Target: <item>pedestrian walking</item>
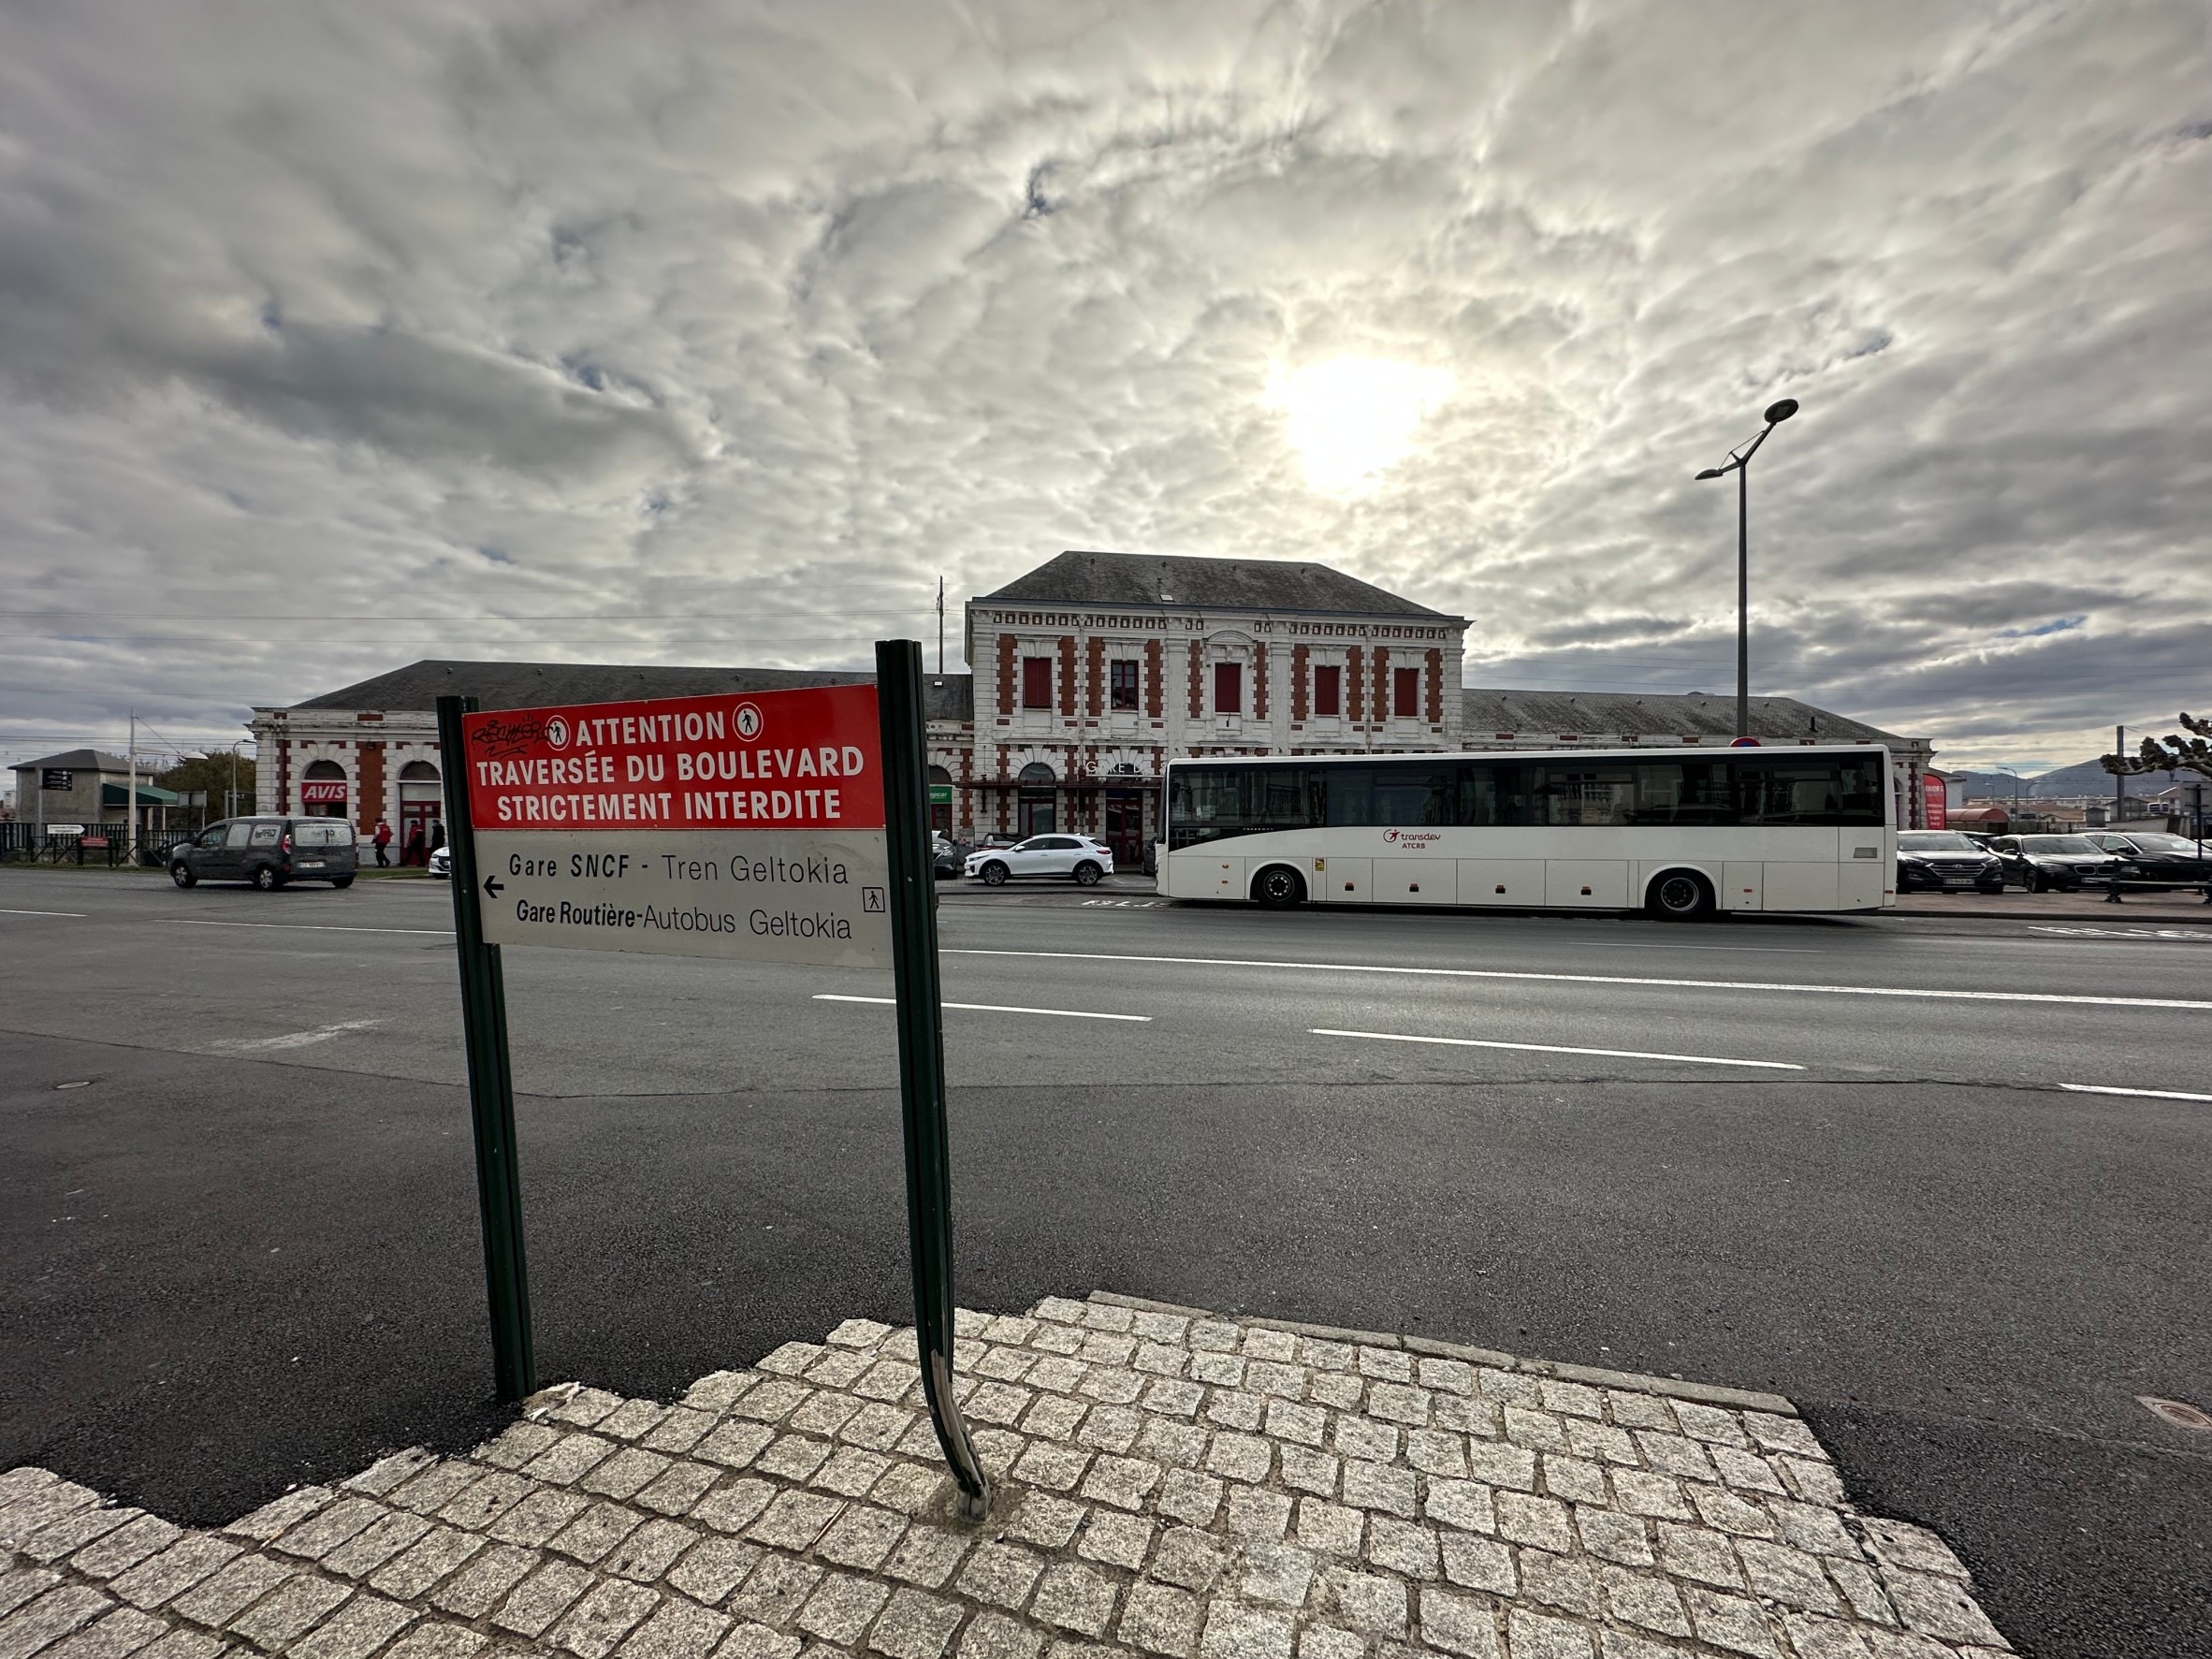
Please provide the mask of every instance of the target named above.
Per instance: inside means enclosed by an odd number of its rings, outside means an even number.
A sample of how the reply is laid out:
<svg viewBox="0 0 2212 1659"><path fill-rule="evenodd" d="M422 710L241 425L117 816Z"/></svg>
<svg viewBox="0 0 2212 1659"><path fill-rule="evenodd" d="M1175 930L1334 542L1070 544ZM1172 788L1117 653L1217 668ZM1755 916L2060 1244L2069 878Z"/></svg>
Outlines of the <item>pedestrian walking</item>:
<svg viewBox="0 0 2212 1659"><path fill-rule="evenodd" d="M389 867L387 851L393 838L393 832L388 822L381 816L375 824L372 838L377 866L381 868Z"/></svg>
<svg viewBox="0 0 2212 1659"><path fill-rule="evenodd" d="M428 846L429 851L433 852L445 844L445 833L441 820L434 819L430 822Z"/></svg>
<svg viewBox="0 0 2212 1659"><path fill-rule="evenodd" d="M411 829L402 858L402 865L419 866L428 864L423 824L418 820Z"/></svg>

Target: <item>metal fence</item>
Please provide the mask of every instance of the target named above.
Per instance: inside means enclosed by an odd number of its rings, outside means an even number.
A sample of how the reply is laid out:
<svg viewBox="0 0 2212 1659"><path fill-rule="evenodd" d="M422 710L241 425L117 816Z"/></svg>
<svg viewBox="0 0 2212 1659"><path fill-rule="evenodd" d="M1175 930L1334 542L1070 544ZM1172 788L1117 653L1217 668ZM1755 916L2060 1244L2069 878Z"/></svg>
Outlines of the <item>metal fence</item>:
<svg viewBox="0 0 2212 1659"><path fill-rule="evenodd" d="M23 862L120 867L127 861L128 825L121 821L109 823L85 823L80 834L53 834L44 825L16 822L0 822L0 863ZM163 866L174 847L191 838L190 832L167 832L139 837L138 861L142 866Z"/></svg>

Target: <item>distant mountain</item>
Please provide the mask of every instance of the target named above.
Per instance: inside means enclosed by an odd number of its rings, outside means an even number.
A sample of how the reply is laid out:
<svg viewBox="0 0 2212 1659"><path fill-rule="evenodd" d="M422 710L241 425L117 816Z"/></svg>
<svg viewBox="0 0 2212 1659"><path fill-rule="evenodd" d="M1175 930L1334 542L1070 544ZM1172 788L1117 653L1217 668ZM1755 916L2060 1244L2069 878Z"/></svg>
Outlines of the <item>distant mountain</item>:
<svg viewBox="0 0 2212 1659"><path fill-rule="evenodd" d="M2021 799L2111 795L2115 793L2116 779L2092 760L2037 775L2016 778L2010 773L1966 772L1966 793L1971 798L2011 799L2016 795ZM2127 781L2130 795L2147 795L2169 788L2173 783L2198 781L2194 773L2166 772L2131 776Z"/></svg>

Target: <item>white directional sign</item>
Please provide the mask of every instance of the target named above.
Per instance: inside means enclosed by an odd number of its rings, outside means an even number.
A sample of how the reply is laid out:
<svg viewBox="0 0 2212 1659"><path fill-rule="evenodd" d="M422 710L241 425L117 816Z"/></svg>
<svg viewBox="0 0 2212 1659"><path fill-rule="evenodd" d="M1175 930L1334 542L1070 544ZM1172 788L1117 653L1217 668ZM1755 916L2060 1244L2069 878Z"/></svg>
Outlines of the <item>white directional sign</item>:
<svg viewBox="0 0 2212 1659"><path fill-rule="evenodd" d="M486 942L867 967L890 964L887 862L875 688L849 686L468 715L463 720L469 795Z"/></svg>

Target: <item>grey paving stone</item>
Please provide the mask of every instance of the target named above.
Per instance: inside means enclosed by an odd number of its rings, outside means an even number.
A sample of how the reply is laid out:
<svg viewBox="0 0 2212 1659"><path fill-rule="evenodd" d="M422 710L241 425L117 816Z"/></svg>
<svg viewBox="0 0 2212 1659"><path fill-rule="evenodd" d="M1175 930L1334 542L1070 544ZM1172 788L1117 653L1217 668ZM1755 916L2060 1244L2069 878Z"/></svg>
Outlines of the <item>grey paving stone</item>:
<svg viewBox="0 0 2212 1659"><path fill-rule="evenodd" d="M170 1546L183 1535L182 1529L156 1517L142 1514L77 1551L67 1564L75 1573L96 1579L114 1578Z"/></svg>
<svg viewBox="0 0 2212 1659"><path fill-rule="evenodd" d="M57 1564L98 1539L141 1517L144 1512L135 1507L103 1507L80 1508L50 1521L14 1546L14 1553L25 1560L46 1564Z"/></svg>
<svg viewBox="0 0 2212 1659"><path fill-rule="evenodd" d="M1844 1611L1842 1602L1824 1574L1818 1557L1777 1544L1751 1539L1739 1540L1736 1549L1753 1594L1802 1611L1826 1613Z"/></svg>
<svg viewBox="0 0 2212 1659"><path fill-rule="evenodd" d="M1798 1659L1872 1659L1871 1652L1865 1637L1850 1625L1835 1621L1798 1615L1787 1615L1783 1621L1791 1650Z"/></svg>
<svg viewBox="0 0 2212 1659"><path fill-rule="evenodd" d="M483 1531L538 1489L534 1483L515 1473L502 1471L487 1474L458 1493L437 1512L437 1519L469 1531ZM328 1511L300 1531L309 1531L327 1519ZM278 1542L280 1547L295 1535L289 1534Z"/></svg>
<svg viewBox="0 0 2212 1659"><path fill-rule="evenodd" d="M670 1598L627 1638L617 1652L619 1659L704 1659L722 1639L733 1622L727 1617L678 1598Z"/></svg>
<svg viewBox="0 0 2212 1659"><path fill-rule="evenodd" d="M814 1550L819 1557L842 1566L870 1571L881 1564L909 1527L908 1518L891 1511L858 1504L847 1509L822 1536Z"/></svg>
<svg viewBox="0 0 2212 1659"><path fill-rule="evenodd" d="M1769 1498L1766 1504L1767 1510L1779 1523L1783 1540L1799 1549L1826 1557L1837 1557L1856 1562L1864 1560L1859 1546L1833 1509L1789 1500Z"/></svg>
<svg viewBox="0 0 2212 1659"><path fill-rule="evenodd" d="M589 1427L609 1415L622 1403L620 1397L606 1391L579 1386L567 1394L566 1398L552 1405L546 1413L550 1419L582 1427Z"/></svg>
<svg viewBox="0 0 2212 1659"><path fill-rule="evenodd" d="M1696 1480L1716 1481L1719 1477L1708 1448L1701 1443L1679 1434L1644 1432L1634 1436L1642 1462L1654 1471Z"/></svg>
<svg viewBox="0 0 2212 1659"><path fill-rule="evenodd" d="M1215 1602L1209 1610L1201 1637L1201 1659L1291 1659L1295 1626L1291 1613L1223 1600Z"/></svg>
<svg viewBox="0 0 2212 1659"><path fill-rule="evenodd" d="M1079 1443L1096 1449L1117 1454L1128 1452L1146 1425L1146 1415L1129 1406L1101 1404L1089 1411L1074 1436Z"/></svg>
<svg viewBox="0 0 2212 1659"><path fill-rule="evenodd" d="M1085 1499L1132 1510L1143 1507L1146 1497L1157 1488L1164 1474L1160 1466L1143 1460L1100 1455L1095 1459L1078 1489Z"/></svg>
<svg viewBox="0 0 2212 1659"><path fill-rule="evenodd" d="M905 1536L885 1564L884 1571L895 1579L931 1590L942 1586L968 1553L973 1542L972 1535L927 1526L916 1526Z"/></svg>
<svg viewBox="0 0 2212 1659"><path fill-rule="evenodd" d="M355 1594L350 1586L304 1572L287 1579L258 1602L229 1621L226 1628L265 1649L274 1651L284 1649L333 1612Z"/></svg>
<svg viewBox="0 0 2212 1659"><path fill-rule="evenodd" d="M1349 1506L1410 1519L1417 1513L1418 1492L1415 1475L1409 1470L1348 1459L1344 1465L1340 1481L1343 1502Z"/></svg>
<svg viewBox="0 0 2212 1659"><path fill-rule="evenodd" d="M1219 1479L1182 1469L1169 1468L1165 1475L1156 1508L1165 1518L1201 1528L1211 1526L1221 1506L1226 1487Z"/></svg>
<svg viewBox="0 0 2212 1659"><path fill-rule="evenodd" d="M728 1537L709 1536L687 1551L665 1576L669 1586L709 1607L720 1604L763 1557L760 1549Z"/></svg>
<svg viewBox="0 0 2212 1659"><path fill-rule="evenodd" d="M1623 1564L1634 1566L1652 1564L1654 1558L1650 1540L1649 1524L1640 1518L1588 1506L1577 1506L1573 1512L1575 1525L1585 1550L1594 1556Z"/></svg>
<svg viewBox="0 0 2212 1659"><path fill-rule="evenodd" d="M1756 1601L1693 1585L1684 1592L1697 1638L1708 1645L1759 1659L1774 1659L1778 1652L1770 1625Z"/></svg>
<svg viewBox="0 0 2212 1659"><path fill-rule="evenodd" d="M205 1579L240 1553L240 1544L206 1534L186 1534L165 1550L115 1579L109 1589L138 1608L160 1608Z"/></svg>
<svg viewBox="0 0 2212 1659"><path fill-rule="evenodd" d="M176 1611L200 1624L215 1628L226 1627L236 1615L288 1578L290 1569L259 1555L241 1555L172 1603Z"/></svg>
<svg viewBox="0 0 2212 1659"><path fill-rule="evenodd" d="M1511 1595L1517 1592L1517 1579L1511 1553L1507 1547L1492 1539L1461 1534L1446 1534L1440 1540L1440 1552L1443 1576L1453 1584L1488 1591L1498 1595Z"/></svg>
<svg viewBox="0 0 2212 1659"><path fill-rule="evenodd" d="M1608 1502L1609 1495L1604 1468L1598 1463L1557 1453L1544 1453L1541 1460L1544 1491L1550 1495L1573 1502L1602 1506Z"/></svg>
<svg viewBox="0 0 2212 1659"><path fill-rule="evenodd" d="M820 1579L822 1569L772 1552L766 1555L726 1603L730 1610L743 1618L778 1626L787 1624Z"/></svg>
<svg viewBox="0 0 2212 1659"><path fill-rule="evenodd" d="M1162 1534L1147 1569L1152 1578L1200 1594L1209 1591L1220 1579L1230 1561L1230 1553L1222 1541L1195 1527L1171 1527ZM1247 1574L1251 1571L1250 1563L1263 1560L1262 1550L1256 1549L1247 1555Z"/></svg>
<svg viewBox="0 0 2212 1659"><path fill-rule="evenodd" d="M472 1659L488 1645L489 1637L458 1624L439 1621L426 1623L410 1631L392 1646L385 1659Z"/></svg>
<svg viewBox="0 0 2212 1659"><path fill-rule="evenodd" d="M1348 1411L1357 1408L1365 1394L1366 1380L1355 1371L1316 1371L1308 1377L1307 1393L1309 1401L1332 1408Z"/></svg>
<svg viewBox="0 0 2212 1659"><path fill-rule="evenodd" d="M1238 1591L1246 1599L1296 1609L1305 1606L1316 1576L1315 1557L1289 1545L1262 1543L1246 1547L1239 1572ZM1202 1571L1209 1559L1200 1549L1186 1548L1177 1567L1185 1576L1171 1578L1156 1564L1154 1574L1199 1592L1210 1587L1215 1573ZM1221 1557L1216 1553L1210 1556L1216 1568Z"/></svg>
<svg viewBox="0 0 2212 1659"><path fill-rule="evenodd" d="M1256 1431L1263 1420L1266 1403L1260 1395L1237 1390L1215 1390L1209 1396L1202 1414L1205 1420L1221 1428L1241 1432Z"/></svg>
<svg viewBox="0 0 2212 1659"><path fill-rule="evenodd" d="M37 1531L70 1515L95 1509L100 1506L97 1493L75 1483L54 1479L37 1484L0 1506L0 1547L13 1550Z"/></svg>
<svg viewBox="0 0 2212 1659"><path fill-rule="evenodd" d="M1683 1433L1694 1438L1713 1444L1749 1448L1751 1443L1738 1414L1716 1406L1678 1399L1674 1404L1675 1416Z"/></svg>
<svg viewBox="0 0 2212 1659"><path fill-rule="evenodd" d="M668 1469L671 1461L662 1455L634 1447L622 1447L576 1480L579 1489L619 1500L628 1500Z"/></svg>
<svg viewBox="0 0 2212 1659"><path fill-rule="evenodd" d="M1609 1565L1599 1568L1599 1581L1607 1610L1615 1619L1664 1634L1684 1637L1691 1635L1691 1623L1676 1585L1659 1575Z"/></svg>
<svg viewBox="0 0 2212 1659"><path fill-rule="evenodd" d="M748 1476L726 1480L693 1507L688 1518L722 1533L741 1533L758 1518L777 1494L778 1489L767 1481Z"/></svg>
<svg viewBox="0 0 2212 1659"><path fill-rule="evenodd" d="M1501 1491L1494 1494L1498 1535L1508 1540L1564 1553L1573 1548L1566 1506L1560 1502L1518 1492Z"/></svg>
<svg viewBox="0 0 2212 1659"><path fill-rule="evenodd" d="M0 1619L5 1617L63 1581L60 1575L47 1568L25 1565L7 1567L0 1572Z"/></svg>
<svg viewBox="0 0 2212 1659"><path fill-rule="evenodd" d="M427 1535L434 1524L428 1519L402 1511L386 1511L346 1543L322 1559L324 1569L353 1578L364 1578Z"/></svg>
<svg viewBox="0 0 2212 1659"><path fill-rule="evenodd" d="M760 1422L730 1420L720 1423L693 1446L691 1455L697 1459L734 1468L749 1466L776 1437L775 1430ZM897 1414L901 1433L907 1423L910 1415L902 1412Z"/></svg>
<svg viewBox="0 0 2212 1659"><path fill-rule="evenodd" d="M1590 1562L1585 1558L1525 1547L1518 1551L1517 1562L1523 1594L1534 1601L1587 1617L1596 1617L1600 1610L1595 1574Z"/></svg>
<svg viewBox="0 0 2212 1659"><path fill-rule="evenodd" d="M749 1620L736 1623L715 1652L715 1659L794 1659L805 1645L803 1638L779 1632Z"/></svg>
<svg viewBox="0 0 2212 1659"><path fill-rule="evenodd" d="M1590 1631L1579 1623L1516 1607L1508 1611L1506 1622L1512 1659L1594 1659L1594 1643Z"/></svg>
<svg viewBox="0 0 2212 1659"><path fill-rule="evenodd" d="M1157 1530L1156 1524L1145 1517L1103 1509L1093 1510L1077 1544L1077 1552L1084 1557L1135 1572L1149 1554Z"/></svg>
<svg viewBox="0 0 2212 1659"><path fill-rule="evenodd" d="M1406 1634L1408 1623L1408 1586L1393 1578L1331 1567L1323 1576L1343 1624L1373 1636L1403 1638Z"/></svg>
<svg viewBox="0 0 2212 1659"><path fill-rule="evenodd" d="M1722 1481L1728 1487L1740 1492L1774 1494L1783 1494L1787 1490L1772 1463L1757 1454L1732 1448L1715 1446L1710 1448L1710 1454Z"/></svg>
<svg viewBox="0 0 2212 1659"><path fill-rule="evenodd" d="M1857 1561L1827 1556L1823 1558L1826 1569L1854 1612L1859 1619L1882 1625L1895 1625L1899 1621L1873 1570Z"/></svg>
<svg viewBox="0 0 2212 1659"><path fill-rule="evenodd" d="M1615 1506L1623 1512L1660 1519L1691 1520L1695 1514L1685 1499L1681 1483L1673 1477L1642 1471L1617 1469L1611 1477Z"/></svg>
<svg viewBox="0 0 2212 1659"><path fill-rule="evenodd" d="M317 1561L390 1512L371 1498L347 1495L320 1507L298 1522L281 1529L268 1540L269 1547L280 1553Z"/></svg>
<svg viewBox="0 0 2212 1659"><path fill-rule="evenodd" d="M1210 1440L1210 1431L1197 1423L1147 1414L1134 1446L1135 1454L1150 1462L1177 1468L1197 1469L1203 1463Z"/></svg>
<svg viewBox="0 0 2212 1659"><path fill-rule="evenodd" d="M1471 1481L1434 1479L1430 1480L1423 1508L1429 1519L1458 1530L1489 1533L1496 1531L1496 1512L1492 1489L1484 1483Z"/></svg>
<svg viewBox="0 0 2212 1659"><path fill-rule="evenodd" d="M1038 1554L1022 1547L1002 1543L987 1543L972 1551L958 1579L958 1591L975 1600L1016 1611L1024 1605L1042 1572L1043 1561Z"/></svg>
<svg viewBox="0 0 2212 1659"><path fill-rule="evenodd" d="M966 1611L958 1603L935 1598L909 1587L896 1590L868 1635L867 1646L890 1659L939 1659Z"/></svg>
<svg viewBox="0 0 2212 1659"><path fill-rule="evenodd" d="M42 1650L46 1659L128 1659L168 1632L169 1626L163 1621L136 1608L124 1608L110 1611L77 1632Z"/></svg>
<svg viewBox="0 0 2212 1659"><path fill-rule="evenodd" d="M535 1548L543 1545L590 1506L591 1500L581 1494L561 1489L541 1488L531 1492L491 1524L487 1533L492 1540Z"/></svg>
<svg viewBox="0 0 2212 1659"><path fill-rule="evenodd" d="M1504 1659L1494 1614L1490 1602L1426 1585L1420 1591L1419 1607L1421 1637L1426 1646L1467 1659Z"/></svg>
<svg viewBox="0 0 2212 1659"><path fill-rule="evenodd" d="M404 1600L423 1595L486 1548L485 1541L450 1528L434 1527L424 1537L369 1576L370 1587Z"/></svg>
<svg viewBox="0 0 2212 1659"><path fill-rule="evenodd" d="M1084 1477L1096 1454L1077 1448L1046 1442L1031 1443L1011 1471L1014 1478L1025 1484L1060 1493L1072 1490Z"/></svg>
<svg viewBox="0 0 2212 1659"><path fill-rule="evenodd" d="M1381 1515L1371 1517L1367 1530L1366 1559L1375 1565L1414 1579L1433 1579L1439 1576L1438 1539L1432 1529Z"/></svg>
<svg viewBox="0 0 2212 1659"><path fill-rule="evenodd" d="M794 1626L824 1640L847 1647L858 1639L888 1600L890 1589L858 1574L827 1573L793 1618Z"/></svg>
<svg viewBox="0 0 2212 1659"><path fill-rule="evenodd" d="M1113 1619L1118 1594L1115 1582L1097 1570L1079 1564L1062 1563L1049 1568L1037 1587L1030 1605L1030 1617L1049 1625L1091 1637L1101 1636Z"/></svg>
<svg viewBox="0 0 2212 1659"><path fill-rule="evenodd" d="M1043 1492L1026 1492L1020 1494L1003 1523L1007 1537L1048 1550L1056 1550L1066 1546L1091 1512L1083 1505Z"/></svg>
<svg viewBox="0 0 2212 1659"><path fill-rule="evenodd" d="M603 1570L640 1582L650 1582L662 1578L677 1559L701 1540L701 1533L665 1519L653 1519L632 1534L603 1561Z"/></svg>
<svg viewBox="0 0 2212 1659"><path fill-rule="evenodd" d="M1119 1639L1128 1646L1172 1659L1183 1659L1191 1652L1197 1637L1203 1606L1195 1595L1158 1582L1140 1581L1128 1589L1116 1630ZM961 1659L968 1659L964 1647Z"/></svg>
<svg viewBox="0 0 2212 1659"><path fill-rule="evenodd" d="M810 1478L813 1486L849 1497L860 1497L869 1493L892 1466L892 1460L880 1453L847 1445L839 1448ZM649 1492L639 1497L642 1503L649 1496Z"/></svg>
<svg viewBox="0 0 2212 1659"><path fill-rule="evenodd" d="M1656 1527L1659 1566L1673 1576L1728 1589L1742 1589L1743 1582L1734 1549L1725 1536L1696 1527L1662 1522Z"/></svg>
<svg viewBox="0 0 2212 1659"><path fill-rule="evenodd" d="M1230 1486L1228 1490L1227 1529L1233 1537L1247 1541L1271 1542L1285 1537L1292 1512L1292 1501L1287 1495L1249 1486Z"/></svg>
<svg viewBox="0 0 2212 1659"><path fill-rule="evenodd" d="M439 1460L425 1448L415 1447L386 1456L366 1469L340 1483L341 1490L373 1496L386 1496ZM527 1428L548 1443L558 1436L558 1431L546 1429L540 1425L516 1424L510 1430Z"/></svg>
<svg viewBox="0 0 2212 1659"><path fill-rule="evenodd" d="M1156 1379L1143 1388L1141 1399L1143 1409L1151 1413L1185 1418L1194 1417L1203 1402L1205 1390L1194 1383L1164 1377Z"/></svg>
<svg viewBox="0 0 2212 1659"><path fill-rule="evenodd" d="M1492 1486L1533 1492L1536 1484L1536 1456L1527 1449L1502 1443L1471 1440L1468 1445L1469 1470L1472 1477Z"/></svg>
<svg viewBox="0 0 2212 1659"><path fill-rule="evenodd" d="M51 1589L0 1620L0 1659L26 1659L87 1624L117 1606L110 1598L84 1585L64 1584Z"/></svg>
<svg viewBox="0 0 2212 1659"><path fill-rule="evenodd" d="M656 1427L642 1439L641 1444L648 1448L672 1455L690 1453L716 1425L718 1419L712 1414L678 1405L669 1409Z"/></svg>
<svg viewBox="0 0 2212 1659"><path fill-rule="evenodd" d="M484 1618L541 1560L533 1551L512 1546L490 1545L430 1594L431 1604L443 1610L469 1620ZM386 1588L384 1573L371 1578L371 1587ZM403 1565L407 1557L393 1565Z"/></svg>
<svg viewBox="0 0 2212 1659"><path fill-rule="evenodd" d="M485 1474L477 1465L458 1460L433 1463L388 1495L388 1504L431 1517Z"/></svg>
<svg viewBox="0 0 2212 1659"><path fill-rule="evenodd" d="M675 1462L634 1496L635 1504L662 1515L673 1517L688 1513L721 1477L721 1470L715 1465L689 1461Z"/></svg>
<svg viewBox="0 0 2212 1659"><path fill-rule="evenodd" d="M1332 1454L1293 1445L1278 1447L1280 1473L1284 1484L1295 1492L1327 1498L1336 1496L1341 1464L1340 1460Z"/></svg>
<svg viewBox="0 0 2212 1659"><path fill-rule="evenodd" d="M1465 1438L1462 1434L1434 1429L1418 1429L1407 1432L1405 1459L1414 1469L1433 1477L1445 1478L1464 1478L1468 1473Z"/></svg>
<svg viewBox="0 0 2212 1659"><path fill-rule="evenodd" d="M1959 1581L1947 1576L1912 1572L1893 1568L1883 1571L1882 1579L1893 1605L1908 1629L1948 1641L2001 1647L2003 1639Z"/></svg>
<svg viewBox="0 0 2212 1659"><path fill-rule="evenodd" d="M575 1605L553 1631L550 1638L553 1644L584 1659L603 1659L638 1624L661 1605L661 1597L640 1585L618 1579L603 1580Z"/></svg>
<svg viewBox="0 0 2212 1659"><path fill-rule="evenodd" d="M600 1561L642 1523L642 1518L616 1503L595 1502L550 1540L546 1548L587 1565Z"/></svg>
<svg viewBox="0 0 2212 1659"><path fill-rule="evenodd" d="M1043 1644L1043 1634L999 1613L985 1613L972 1620L962 1637L958 1650L959 1659L1035 1659Z"/></svg>
<svg viewBox="0 0 2212 1659"><path fill-rule="evenodd" d="M287 1651L286 1659L369 1659L418 1619L415 1609L372 1594L358 1594L302 1640L295 1642Z"/></svg>
<svg viewBox="0 0 2212 1659"><path fill-rule="evenodd" d="M1366 1638L1351 1632L1322 1624L1308 1624L1300 1633L1298 1640L1298 1659L1364 1659L1368 1645Z"/></svg>
<svg viewBox="0 0 2212 1659"><path fill-rule="evenodd" d="M1296 1506L1295 1539L1302 1547L1334 1556L1356 1558L1360 1553L1364 1532L1364 1514L1357 1509L1311 1498L1301 1498Z"/></svg>
<svg viewBox="0 0 2212 1659"><path fill-rule="evenodd" d="M333 1501L337 1495L327 1489L318 1486L306 1486L288 1492L223 1529L226 1534L255 1542L265 1542Z"/></svg>
<svg viewBox="0 0 2212 1659"><path fill-rule="evenodd" d="M517 1584L491 1617L492 1623L525 1637L537 1637L595 1585L592 1576L569 1561L547 1561Z"/></svg>

